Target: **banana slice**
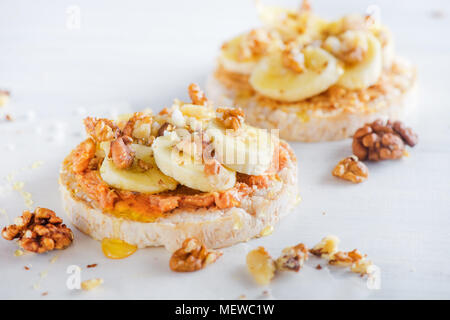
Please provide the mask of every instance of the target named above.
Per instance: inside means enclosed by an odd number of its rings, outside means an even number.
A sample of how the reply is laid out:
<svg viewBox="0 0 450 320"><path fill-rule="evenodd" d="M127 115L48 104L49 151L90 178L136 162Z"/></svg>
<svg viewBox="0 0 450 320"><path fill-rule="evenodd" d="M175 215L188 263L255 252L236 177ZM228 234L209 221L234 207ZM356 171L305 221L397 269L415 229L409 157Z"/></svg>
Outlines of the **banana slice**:
<svg viewBox="0 0 450 320"><path fill-rule="evenodd" d="M332 85L336 83L343 72L336 58L325 50L317 47L308 46L303 51L306 69L303 72L299 73L283 66L281 53L266 57L257 64L250 77L250 82L254 89L263 95L267 96L274 99L290 102L297 101L316 95L326 90Z"/></svg>
<svg viewBox="0 0 450 320"><path fill-rule="evenodd" d="M348 89L361 89L369 87L377 82L381 74L383 68L381 47L380 43L372 34L368 33L367 36L367 51L363 60L357 64L345 67L344 73L338 81L338 84Z"/></svg>
<svg viewBox="0 0 450 320"><path fill-rule="evenodd" d="M208 136L212 137L215 155L219 162L225 166L238 172L250 175L261 175L265 173L269 170L273 158L275 141L266 129L258 129L254 127L246 125L237 132L230 130L225 130L225 128L215 121L210 123L206 132Z"/></svg>
<svg viewBox="0 0 450 320"><path fill-rule="evenodd" d="M236 182L236 173L220 165L218 174L208 175L205 172L205 165L198 159L187 152L178 152L174 145L180 142L179 139L173 137L171 133L166 135L158 137L152 144L155 159L157 165L162 172L178 181L180 183L188 187L205 192L218 191L226 190L232 188Z"/></svg>
<svg viewBox="0 0 450 320"><path fill-rule="evenodd" d="M380 42L382 50L382 54L383 68L386 69L390 69L394 60L395 56L395 47L394 38L391 31L386 27L382 25L374 25L370 30L374 35Z"/></svg>
<svg viewBox="0 0 450 320"><path fill-rule="evenodd" d="M135 144L131 144L131 148L135 153L136 158L144 161L149 166L148 170L143 172L135 167L127 170L123 170L116 168L112 160L105 158L100 168L100 174L103 180L109 185L119 189L144 193L158 193L169 190L174 190L178 184L175 180L163 174L158 168L152 155L152 148L146 146ZM104 147L105 154L109 154L108 147L103 142L101 147Z"/></svg>
<svg viewBox="0 0 450 320"><path fill-rule="evenodd" d="M272 6L264 5L258 2L256 7L257 9L258 15L263 24L278 31L284 40L291 40L296 39L299 35L308 36L309 39L318 39L323 31L328 25L327 21L318 17L307 10L306 11L289 9L276 6Z"/></svg>
<svg viewBox="0 0 450 320"><path fill-rule="evenodd" d="M227 71L243 74L250 74L259 59L253 56L249 58L244 60L240 59L240 50L241 44L245 39L245 33L234 38L229 41L222 47L221 52L219 56L219 62Z"/></svg>

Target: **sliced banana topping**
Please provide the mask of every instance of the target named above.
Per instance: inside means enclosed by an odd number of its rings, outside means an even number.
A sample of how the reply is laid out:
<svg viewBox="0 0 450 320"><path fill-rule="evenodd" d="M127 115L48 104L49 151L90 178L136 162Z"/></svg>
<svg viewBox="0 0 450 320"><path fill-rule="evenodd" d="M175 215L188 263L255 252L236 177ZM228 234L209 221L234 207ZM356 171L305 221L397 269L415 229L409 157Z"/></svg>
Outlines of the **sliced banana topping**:
<svg viewBox="0 0 450 320"><path fill-rule="evenodd" d="M130 147L135 152L136 162L137 162L132 168L125 170L119 169L114 165L113 161L106 156L100 168L100 174L103 180L109 185L119 189L145 193L158 193L169 190L174 190L178 184L175 180L163 174L158 168L153 157L153 151L151 147L135 144L131 144ZM105 142L100 146L104 150L105 156L109 154L109 142Z"/></svg>
<svg viewBox="0 0 450 320"><path fill-rule="evenodd" d="M343 71L335 57L319 47L309 46L302 50L305 68L303 72L297 72L288 67L283 64L283 57L281 52L268 56L261 60L255 68L250 77L250 82L253 88L261 94L277 100L292 102L308 98L318 94L326 90L332 85L337 82Z"/></svg>
<svg viewBox="0 0 450 320"><path fill-rule="evenodd" d="M193 143L185 138L182 141L175 132L171 132L157 138L152 145L157 166L165 174L173 178L182 184L191 188L205 192L218 191L226 190L234 187L236 180L236 173L219 164L211 170L210 166L203 161L202 153L198 154L198 150L202 150L201 145L197 148L194 137Z"/></svg>
<svg viewBox="0 0 450 320"><path fill-rule="evenodd" d="M246 125L238 130L227 130L220 124L216 120L210 123L206 132L208 136L212 137L212 143L214 147L215 156L219 162L229 168L238 172L250 175L261 175L268 172L272 162L274 152L275 138L265 129L259 129Z"/></svg>
<svg viewBox="0 0 450 320"><path fill-rule="evenodd" d="M348 89L361 89L369 87L377 82L381 74L383 67L381 46L379 41L371 34L366 33L363 36L359 33L353 32L354 37L359 39L362 37L366 46L365 52L361 61L351 65L346 65L345 68L344 73L338 82L338 84ZM348 31L349 33L353 31Z"/></svg>

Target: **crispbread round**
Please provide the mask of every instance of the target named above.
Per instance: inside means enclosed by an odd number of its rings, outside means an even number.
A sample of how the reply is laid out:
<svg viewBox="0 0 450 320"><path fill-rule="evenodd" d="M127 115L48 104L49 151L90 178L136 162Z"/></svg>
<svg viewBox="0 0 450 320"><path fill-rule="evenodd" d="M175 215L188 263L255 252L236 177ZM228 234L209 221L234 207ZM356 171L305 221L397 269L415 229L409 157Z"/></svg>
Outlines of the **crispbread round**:
<svg viewBox="0 0 450 320"><path fill-rule="evenodd" d="M250 95L246 98L241 97L235 102L236 91L224 86L213 74L208 79L206 87L207 96L218 106L229 106L242 108L246 116L246 122L256 127L271 129L279 129L280 138L291 141L312 142L339 140L352 136L355 131L366 123L372 122L376 119L407 120L416 113L417 88L415 76L412 80L406 91L390 96L381 96L376 100L369 102L364 109L348 110L317 110L313 113L308 114L307 119L298 114L304 109L300 109L293 103L284 103L282 109L260 103L256 97ZM406 62L399 60L395 63L400 64L415 74L413 67L408 66Z"/></svg>
<svg viewBox="0 0 450 320"><path fill-rule="evenodd" d="M278 174L280 179L266 189L259 189L242 201L240 207L225 209L209 209L205 208L192 211L177 209L165 217L159 219L155 222L141 222L115 217L96 208L81 197L75 197L70 185L63 183L62 176L70 174L68 170L62 169L59 183L64 207L73 225L83 232L98 240L106 238L115 238L123 240L140 248L152 246L165 246L170 252L178 249L186 238L195 237L202 241L208 248L217 248L226 247L262 235L271 230L274 225L293 208L298 201L297 170L297 162L291 158L287 165Z"/></svg>

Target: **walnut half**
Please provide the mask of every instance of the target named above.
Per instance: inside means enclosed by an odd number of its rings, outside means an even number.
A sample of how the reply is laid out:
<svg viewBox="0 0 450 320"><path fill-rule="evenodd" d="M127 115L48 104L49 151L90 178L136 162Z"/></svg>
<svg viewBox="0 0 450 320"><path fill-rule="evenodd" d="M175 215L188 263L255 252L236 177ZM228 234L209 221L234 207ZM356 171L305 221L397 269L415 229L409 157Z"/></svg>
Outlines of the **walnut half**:
<svg viewBox="0 0 450 320"><path fill-rule="evenodd" d="M358 160L357 156L350 156L340 161L336 166L332 172L333 176L356 183L364 182L368 177L368 169L366 165Z"/></svg>
<svg viewBox="0 0 450 320"><path fill-rule="evenodd" d="M178 272L191 272L196 271L202 269L208 265L213 263L223 254L220 252L212 250L208 250L198 239L194 238L187 238L183 243L181 248L177 250L173 253L169 263L171 270Z"/></svg>
<svg viewBox="0 0 450 320"><path fill-rule="evenodd" d="M62 219L56 216L56 215L52 210L44 208L36 208L35 212L25 211L23 212L22 216L15 219L15 224L5 227L2 231L2 237L7 240L19 239L19 244L24 250L33 252L40 253L57 249L64 249L72 243L73 239L73 232L64 224L62 224Z"/></svg>

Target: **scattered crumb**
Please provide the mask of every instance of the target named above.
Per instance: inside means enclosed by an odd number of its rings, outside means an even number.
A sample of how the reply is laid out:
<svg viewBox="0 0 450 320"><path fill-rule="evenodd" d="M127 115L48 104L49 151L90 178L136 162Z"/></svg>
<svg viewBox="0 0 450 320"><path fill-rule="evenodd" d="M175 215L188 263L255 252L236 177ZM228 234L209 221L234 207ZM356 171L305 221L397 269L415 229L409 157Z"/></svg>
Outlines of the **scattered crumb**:
<svg viewBox="0 0 450 320"><path fill-rule="evenodd" d="M10 114L6 114L5 116L5 120L8 121L13 121L14 120L12 116Z"/></svg>
<svg viewBox="0 0 450 320"><path fill-rule="evenodd" d="M315 268L315 269L320 270L322 269L322 267L319 263Z"/></svg>
<svg viewBox="0 0 450 320"><path fill-rule="evenodd" d="M322 215L326 215L326 214L325 210L323 213L322 211Z"/></svg>
<svg viewBox="0 0 450 320"><path fill-rule="evenodd" d="M48 271L43 271L41 272L40 273L40 278L42 279L47 277L48 273Z"/></svg>
<svg viewBox="0 0 450 320"><path fill-rule="evenodd" d="M35 161L31 166L32 169L39 168L37 167L43 166L41 165L45 162L41 161Z"/></svg>
<svg viewBox="0 0 450 320"><path fill-rule="evenodd" d="M50 261L51 264L55 263L59 257L58 253L57 255L53 256Z"/></svg>
<svg viewBox="0 0 450 320"><path fill-rule="evenodd" d="M31 269L27 266L24 266L24 269L28 271L29 270Z"/></svg>
<svg viewBox="0 0 450 320"><path fill-rule="evenodd" d="M17 257L24 255L24 252L22 250L18 249L14 252L14 256Z"/></svg>
<svg viewBox="0 0 450 320"><path fill-rule="evenodd" d="M38 290L40 287L40 283L38 282L33 284L33 289Z"/></svg>
<svg viewBox="0 0 450 320"><path fill-rule="evenodd" d="M261 237L266 236L267 236L273 233L274 227L271 225L266 226L261 232L260 235Z"/></svg>
<svg viewBox="0 0 450 320"><path fill-rule="evenodd" d="M81 288L86 291L92 290L96 288L102 284L104 282L102 278L96 278L94 279L86 280L81 283Z"/></svg>
<svg viewBox="0 0 450 320"><path fill-rule="evenodd" d="M49 295L48 294L48 292L44 292L40 295L45 296Z"/></svg>
<svg viewBox="0 0 450 320"><path fill-rule="evenodd" d="M246 300L247 298L248 297L244 294L241 294L238 298L238 300Z"/></svg>
<svg viewBox="0 0 450 320"><path fill-rule="evenodd" d="M94 263L95 264L90 264L85 267L89 268L93 268L97 267L98 264Z"/></svg>
<svg viewBox="0 0 450 320"><path fill-rule="evenodd" d="M0 88L0 107L6 106L9 102L10 98L10 92L9 92L5 90L1 90Z"/></svg>

